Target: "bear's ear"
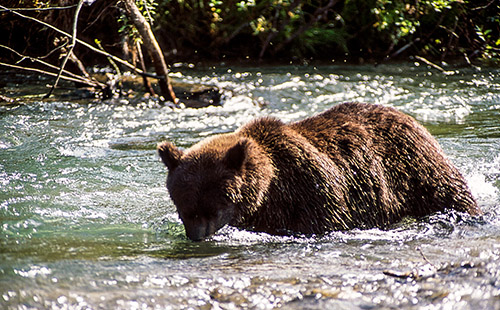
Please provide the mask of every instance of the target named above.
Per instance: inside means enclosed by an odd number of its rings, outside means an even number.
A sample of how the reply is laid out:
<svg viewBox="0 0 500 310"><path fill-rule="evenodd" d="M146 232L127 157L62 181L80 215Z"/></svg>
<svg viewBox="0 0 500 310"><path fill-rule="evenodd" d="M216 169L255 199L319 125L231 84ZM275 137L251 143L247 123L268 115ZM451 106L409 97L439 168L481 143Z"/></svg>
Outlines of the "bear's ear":
<svg viewBox="0 0 500 310"><path fill-rule="evenodd" d="M157 147L160 158L170 171L172 171L178 166L183 153L182 152L182 151L171 143L169 142L164 142L160 144Z"/></svg>
<svg viewBox="0 0 500 310"><path fill-rule="evenodd" d="M242 139L229 149L225 155L223 160L226 165L229 169L233 169L238 171L241 170L247 156L248 143L249 143L247 139Z"/></svg>

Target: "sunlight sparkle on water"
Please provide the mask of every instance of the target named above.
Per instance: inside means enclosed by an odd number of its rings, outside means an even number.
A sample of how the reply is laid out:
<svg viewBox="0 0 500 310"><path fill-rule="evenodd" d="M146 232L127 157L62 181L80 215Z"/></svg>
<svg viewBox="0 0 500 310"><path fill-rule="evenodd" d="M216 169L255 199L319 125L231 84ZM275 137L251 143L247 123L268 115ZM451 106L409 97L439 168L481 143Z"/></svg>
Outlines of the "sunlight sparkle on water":
<svg viewBox="0 0 500 310"><path fill-rule="evenodd" d="M468 68L459 68L456 75L443 75L412 63L374 66L302 66L243 68L203 68L174 67L173 78L185 83L209 83L224 90L222 106L199 109L173 109L154 100L116 100L103 103L30 101L0 108L0 308L4 309L140 309L353 309L397 308L418 309L500 309L500 303L500 126L500 72L495 67L477 72ZM363 101L391 106L413 116L433 133L450 159L465 176L485 215L476 218L457 213L436 214L420 220L408 218L386 230L377 229L334 232L321 236L273 236L226 226L206 242L194 243L187 240L182 223L165 187L167 171L160 161L155 149L158 142L168 140L186 149L207 136L232 131L256 117L275 116L286 122L299 120L345 101Z"/></svg>

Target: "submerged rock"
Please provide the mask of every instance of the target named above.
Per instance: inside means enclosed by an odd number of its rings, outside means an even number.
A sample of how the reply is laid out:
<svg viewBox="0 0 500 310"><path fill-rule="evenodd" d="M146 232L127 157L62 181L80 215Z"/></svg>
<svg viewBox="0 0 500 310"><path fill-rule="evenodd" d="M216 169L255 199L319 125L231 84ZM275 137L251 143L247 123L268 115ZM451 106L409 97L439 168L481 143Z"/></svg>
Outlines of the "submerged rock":
<svg viewBox="0 0 500 310"><path fill-rule="evenodd" d="M221 106L221 92L219 88L215 86L200 84L191 84L187 83L173 82L172 85L174 89L175 94L186 107L195 108L201 108L209 106Z"/></svg>
<svg viewBox="0 0 500 310"><path fill-rule="evenodd" d="M171 83L175 94L180 101L185 107L194 108L201 108L209 106L221 106L222 91L216 86L197 83L188 83L172 80ZM126 76L121 78L122 90L126 91L131 88L135 92L142 92L144 89L142 77ZM152 85L155 91L158 92L157 84L152 81Z"/></svg>

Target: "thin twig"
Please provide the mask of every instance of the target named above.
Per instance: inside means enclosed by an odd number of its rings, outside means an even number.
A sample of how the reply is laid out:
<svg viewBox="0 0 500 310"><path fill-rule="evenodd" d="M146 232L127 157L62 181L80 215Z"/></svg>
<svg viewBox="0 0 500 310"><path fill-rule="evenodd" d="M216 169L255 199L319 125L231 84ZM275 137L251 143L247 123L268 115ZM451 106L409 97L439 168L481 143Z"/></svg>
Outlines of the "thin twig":
<svg viewBox="0 0 500 310"><path fill-rule="evenodd" d="M47 53L46 55L37 57L39 59L47 58L48 57L57 51L61 49L66 47L69 42L65 42L60 45L56 47Z"/></svg>
<svg viewBox="0 0 500 310"><path fill-rule="evenodd" d="M485 9L494 3L497 0L493 0L491 1L487 4L486 5L470 9L474 11L475 10L480 10Z"/></svg>
<svg viewBox="0 0 500 310"><path fill-rule="evenodd" d="M150 11L147 4L146 4L144 0L141 0L142 5L145 11L146 11L148 22L152 24L154 21L153 17L151 16Z"/></svg>
<svg viewBox="0 0 500 310"><path fill-rule="evenodd" d="M473 64L470 60L468 55L466 54L468 53L463 53L465 59L468 65L475 69L476 71L480 71L481 69L481 68Z"/></svg>
<svg viewBox="0 0 500 310"><path fill-rule="evenodd" d="M44 96L44 99L49 98L52 93L56 87L59 81L60 77L71 54L76 44L78 18L81 8L83 5L84 0L79 0L74 16L73 25L73 30L71 43L68 48L65 58L64 58L62 63L57 77L56 80L46 96Z"/></svg>
<svg viewBox="0 0 500 310"><path fill-rule="evenodd" d="M93 18L93 21L89 22L83 30L82 33L86 33L88 29L92 26L97 22L98 22L102 15L107 12L107 9L112 6L116 4L112 2L111 2L104 7L105 8L101 8L100 7L99 12L95 18Z"/></svg>
<svg viewBox="0 0 500 310"><path fill-rule="evenodd" d="M445 50L444 51L441 56L441 61L442 61L446 58L447 54L451 48L452 43L455 38L458 38L458 36L455 32L456 29L458 24L458 17L455 17L455 20L454 25L452 30L450 30L443 26L443 27L446 31L450 33L449 38L449 40Z"/></svg>
<svg viewBox="0 0 500 310"><path fill-rule="evenodd" d="M416 39L410 42L393 53L388 57L385 59L388 60L392 58L396 57L410 47L417 42L421 41L420 40L420 38L416 38Z"/></svg>
<svg viewBox="0 0 500 310"><path fill-rule="evenodd" d="M92 78L89 74L85 68L84 64L80 61L80 59L76 56L74 52L73 51L70 55L70 58L73 62L78 68L85 78L91 79Z"/></svg>
<svg viewBox="0 0 500 310"><path fill-rule="evenodd" d="M21 57L21 59L15 63L19 63L27 59L32 62L36 62L41 64L52 69L58 70L60 67L55 66L40 59L24 55L9 47L2 45L0 45L1 48L4 48ZM78 80L78 82L84 84L95 87L99 87L104 88L106 85L97 81L92 80L88 77L84 78L78 75L68 71L64 69L63 73ZM30 70L33 68L26 67L25 70ZM48 73L48 71L42 71ZM24 67L19 67L22 68ZM55 73L54 74L55 77Z"/></svg>
<svg viewBox="0 0 500 310"><path fill-rule="evenodd" d="M57 76L57 74L39 69L35 68L25 67L0 62L0 65L16 69L31 71L47 75L55 77ZM95 81L85 80L80 77L81 78L75 78L67 76L61 75L60 78L63 79L70 81L89 85L94 87L101 86L101 83L93 82Z"/></svg>
<svg viewBox="0 0 500 310"><path fill-rule="evenodd" d="M139 60L140 63L143 70L147 69L146 68L144 59L140 43L138 42L140 41L136 41L136 49ZM153 96L155 96L155 92L150 82L147 77L144 76L142 77L144 86L149 93Z"/></svg>
<svg viewBox="0 0 500 310"><path fill-rule="evenodd" d="M77 6L77 4L73 5L67 6L54 7L40 8L6 8L0 9L0 12L9 11L40 11L57 10L61 10L73 8Z"/></svg>
<svg viewBox="0 0 500 310"><path fill-rule="evenodd" d="M424 254L421 248L419 247L416 248L416 249L420 254L426 263L437 269L437 267L431 262L430 262Z"/></svg>
<svg viewBox="0 0 500 310"><path fill-rule="evenodd" d="M117 64L113 60L111 57L107 57L108 60L111 65L115 70L117 75L118 75L120 79L122 75L120 69ZM96 40L95 41L95 42L99 48L103 51L104 51L104 49L100 41Z"/></svg>

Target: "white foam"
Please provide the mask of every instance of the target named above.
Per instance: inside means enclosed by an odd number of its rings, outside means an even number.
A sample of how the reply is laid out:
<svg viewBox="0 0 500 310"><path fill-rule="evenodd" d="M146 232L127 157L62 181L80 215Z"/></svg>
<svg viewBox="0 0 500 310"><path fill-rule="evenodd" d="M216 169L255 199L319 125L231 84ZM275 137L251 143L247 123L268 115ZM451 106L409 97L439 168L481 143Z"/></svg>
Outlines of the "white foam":
<svg viewBox="0 0 500 310"><path fill-rule="evenodd" d="M499 190L492 184L487 181L485 175L477 173L470 175L466 176L467 181L470 189L474 197L475 197L480 201L495 199L499 194Z"/></svg>

